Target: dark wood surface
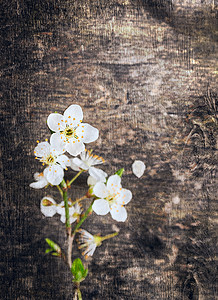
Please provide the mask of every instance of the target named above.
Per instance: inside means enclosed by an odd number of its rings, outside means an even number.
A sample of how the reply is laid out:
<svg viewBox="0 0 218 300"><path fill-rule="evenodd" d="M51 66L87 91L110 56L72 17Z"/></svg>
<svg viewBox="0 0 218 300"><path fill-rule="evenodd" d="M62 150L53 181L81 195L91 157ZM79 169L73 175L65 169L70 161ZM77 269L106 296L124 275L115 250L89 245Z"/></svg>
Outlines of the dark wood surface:
<svg viewBox="0 0 218 300"><path fill-rule="evenodd" d="M29 183L33 181L33 173L43 169L34 158L33 151L37 141L50 137L46 122L47 115L55 111L62 113L69 104L76 103L82 105L85 121L100 129L100 138L90 146L107 160L104 170L111 174L123 166L126 170L122 181L124 186L132 191L134 199L127 205L128 221L121 224L112 220L110 216L100 217L92 216L83 227L94 233L108 234L116 227L120 228L119 236L106 242L96 250L94 257L87 261L90 271L86 281L82 284L83 299L135 299L178 299L215 300L217 295L216 275L217 225L217 91L216 85L217 73L217 9L215 1L154 0L147 1L115 0L89 1L81 0L69 1L14 0L1 2L0 76L1 116L1 208L0 212L1 226L1 299L73 299L73 289L70 273L62 262L57 259L44 254L46 236L61 244L65 238L64 227L57 216L50 218L43 217L39 208L40 199L45 195L51 195L58 201L58 192L50 188L46 191L37 191L29 189ZM136 158L144 161L147 167L143 177L139 180L132 174L131 165ZM76 181L72 197L76 197L85 191L86 174ZM175 196L180 198L179 204L171 204ZM73 257L80 255L77 249Z"/></svg>

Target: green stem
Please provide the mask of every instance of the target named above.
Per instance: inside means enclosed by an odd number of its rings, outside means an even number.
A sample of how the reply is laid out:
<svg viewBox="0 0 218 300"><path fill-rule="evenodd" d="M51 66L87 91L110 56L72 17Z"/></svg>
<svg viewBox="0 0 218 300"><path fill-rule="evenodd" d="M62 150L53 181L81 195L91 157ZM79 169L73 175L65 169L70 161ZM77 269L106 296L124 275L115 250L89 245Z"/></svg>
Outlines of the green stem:
<svg viewBox="0 0 218 300"><path fill-rule="evenodd" d="M67 185L69 188L73 182L78 178L76 177L79 177L81 173L85 171L86 170L80 170L73 178Z"/></svg>
<svg viewBox="0 0 218 300"><path fill-rule="evenodd" d="M68 199L67 190L67 185L64 179L63 179L60 185L61 185L63 193L63 197L65 208L65 212L66 222L65 222L68 235L69 235L70 230L68 229L71 228L70 220L69 211Z"/></svg>
<svg viewBox="0 0 218 300"><path fill-rule="evenodd" d="M94 200L86 211L83 217L82 217L78 223L75 227L73 233L74 236L76 232L80 227L86 219L88 216L92 211L92 207Z"/></svg>
<svg viewBox="0 0 218 300"><path fill-rule="evenodd" d="M63 192L60 186L59 185L55 186L57 187L62 197L63 197Z"/></svg>
<svg viewBox="0 0 218 300"><path fill-rule="evenodd" d="M104 240L112 238L118 235L118 232L114 232L114 233L107 235L101 238L101 241L105 241Z"/></svg>

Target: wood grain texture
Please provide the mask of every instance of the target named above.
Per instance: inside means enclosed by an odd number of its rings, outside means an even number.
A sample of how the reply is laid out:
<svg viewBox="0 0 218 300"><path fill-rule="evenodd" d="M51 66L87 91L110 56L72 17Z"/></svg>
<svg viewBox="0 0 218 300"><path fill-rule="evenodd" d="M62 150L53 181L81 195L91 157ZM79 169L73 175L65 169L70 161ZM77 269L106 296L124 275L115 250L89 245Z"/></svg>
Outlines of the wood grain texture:
<svg viewBox="0 0 218 300"><path fill-rule="evenodd" d="M1 299L73 299L73 288L69 271L58 259L44 255L45 245L44 239L48 237L61 244L65 240L64 228L58 217L46 218L41 215L39 207L40 199L46 194L51 195L58 201L58 192L51 189L38 192L29 188L29 183L33 181L33 173L43 168L34 160L33 151L37 140L42 140L49 137L46 121L47 116L54 111L62 113L69 104L76 103L82 106L85 120L100 129L100 138L91 145L97 153L106 159L104 170L111 174L124 166L123 186L132 190L133 200L127 205L128 219L124 224L117 223L108 216L100 217L92 216L83 227L94 233L108 234L116 226L120 228L120 236L106 242L96 250L96 255L87 262L90 271L86 281L82 285L83 299L117 299L121 300L156 299L185 299L214 300L217 295L216 275L217 271L216 251L217 247L217 91L216 85L217 73L217 9L215 1L155 0L132 0L72 1L64 0L32 1L14 0L1 2L0 14L1 18L0 62L1 82L0 88L1 102L1 211ZM136 158L144 161L147 167L144 177L138 179L132 174L131 165ZM85 192L86 174L76 181L72 199ZM179 205L171 202L179 196ZM80 255L77 249L73 256Z"/></svg>

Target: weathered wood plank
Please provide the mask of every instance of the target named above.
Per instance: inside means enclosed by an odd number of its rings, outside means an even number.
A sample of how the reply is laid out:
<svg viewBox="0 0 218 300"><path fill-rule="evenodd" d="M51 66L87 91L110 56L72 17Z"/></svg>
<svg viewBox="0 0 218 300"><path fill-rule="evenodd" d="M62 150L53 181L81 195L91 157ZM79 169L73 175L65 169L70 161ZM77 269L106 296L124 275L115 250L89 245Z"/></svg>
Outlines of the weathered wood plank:
<svg viewBox="0 0 218 300"><path fill-rule="evenodd" d="M108 161L104 168L112 173L121 167L126 169L122 184L133 191L133 199L128 206L128 221L124 224L115 223L120 229L120 235L115 239L109 241L96 250L96 255L88 262L90 273L83 285L82 291L85 299L215 299L217 292L216 280L217 266L216 260L217 198L217 90L216 85L217 71L216 67L217 57L217 9L214 1L132 1L128 0L94 1L24 1L1 2L1 91L1 178L2 198L0 211L2 223L0 243L3 251L1 258L1 299L72 299L73 291L70 274L62 262L44 255L44 238L49 237L61 243L65 240L64 229L57 216L50 219L42 217L39 208L40 199L45 195L44 191L32 191L28 186L33 179L32 174L40 168L32 154L36 141L50 137L45 123L48 114L54 111L62 113L69 104L77 103L82 106L87 121L100 129L100 138L91 146ZM110 216L95 218L94 214L85 226L93 233L109 233L115 225ZM136 158L144 161L147 167L144 177L138 179L132 174L131 165ZM84 174L76 183L72 197L76 197L84 191L87 178ZM47 191L58 200L57 191ZM171 203L176 196L181 200L178 204Z"/></svg>

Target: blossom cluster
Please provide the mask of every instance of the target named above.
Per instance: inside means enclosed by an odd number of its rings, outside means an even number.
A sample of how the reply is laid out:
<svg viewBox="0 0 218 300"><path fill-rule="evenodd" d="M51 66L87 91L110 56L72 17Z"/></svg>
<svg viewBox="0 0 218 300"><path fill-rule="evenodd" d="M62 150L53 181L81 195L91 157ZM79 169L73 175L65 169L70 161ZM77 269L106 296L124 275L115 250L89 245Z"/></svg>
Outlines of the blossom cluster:
<svg viewBox="0 0 218 300"><path fill-rule="evenodd" d="M105 236L93 235L80 227L89 215L94 211L96 215L104 216L109 213L114 220L118 222L124 222L127 218L127 211L125 207L132 199L132 195L131 191L122 187L121 182L121 177L124 169L122 168L114 174L110 176L104 171L97 167L104 163L104 159L100 156L93 154L93 150L88 150L85 145L93 142L97 140L99 136L99 130L91 125L83 122L83 112L81 107L76 104L72 104L64 111L63 115L59 113L51 113L46 120L51 133L50 138L42 142L37 141L37 144L34 150L35 158L41 162L44 167L43 171L34 173L34 181L29 186L35 189L47 188L49 186L56 186L62 197L62 201L56 202L51 196L46 196L41 200L40 207L42 214L46 217L52 217L55 215L59 215L61 223L65 223L67 238L67 255L62 251L61 247L51 240L46 237L46 241L50 248L45 252L64 259L70 269L77 287L74 299L77 298L82 299L81 292L79 288L80 282L84 280L88 272L84 267L81 260L77 257L72 263L72 248L75 235L79 233L78 243L83 255L86 257L92 256L96 248L101 245L103 241L114 237L118 234L118 230ZM72 187L73 182L79 177L82 172L87 172L89 175L87 179L88 190L86 194L80 198L73 201L68 196L68 189ZM132 166L132 170L136 177L140 178L143 174L146 167L142 161L136 160ZM65 181L64 174L69 168L78 173L69 181ZM89 208L83 212L81 201L90 200ZM74 227L70 224L76 223Z"/></svg>
<svg viewBox="0 0 218 300"><path fill-rule="evenodd" d="M84 143L94 142L99 137L99 130L86 123L82 123L83 117L83 113L81 107L78 105L73 104L66 109L63 115L57 113L53 113L48 116L47 123L49 128L52 132L49 144L47 139L45 142L38 143L34 150L35 157L46 166L43 172L43 181L48 180L46 181L52 185L59 185L64 177L64 170L71 165L71 161L64 153L66 152L72 156L76 156L85 151L85 147ZM85 156L83 153L81 159L85 157L83 166L86 165L88 169L95 164L102 163L101 159L98 161L91 159L91 155ZM77 160L72 163L79 167L80 167L81 163Z"/></svg>
<svg viewBox="0 0 218 300"><path fill-rule="evenodd" d="M95 199L92 208L97 215L106 215L109 211L112 218L119 222L124 222L128 216L124 206L132 199L132 193L128 190L121 187L121 177L115 174L109 177L105 172L95 166L104 163L104 158L92 154L92 151L87 150L85 147L86 144L96 141L99 135L98 129L86 123L83 123L83 111L79 105L73 104L66 109L63 115L58 113L51 113L48 117L47 124L52 133L50 137L50 144L48 141L42 142L37 141L38 143L34 150L35 158L39 160L45 168L42 173L34 173L35 182L30 184L31 187L37 189L43 188L49 185L54 185L58 186L64 178L64 170L71 168L75 171L87 171L90 175L87 182L92 191L92 195ZM61 221L65 223L65 214L64 203L56 204L55 200L49 197L44 197L41 202L41 210L44 215L50 217L57 213L61 214ZM69 203L70 219L71 223L77 220L77 216L81 213L79 206L71 206Z"/></svg>

